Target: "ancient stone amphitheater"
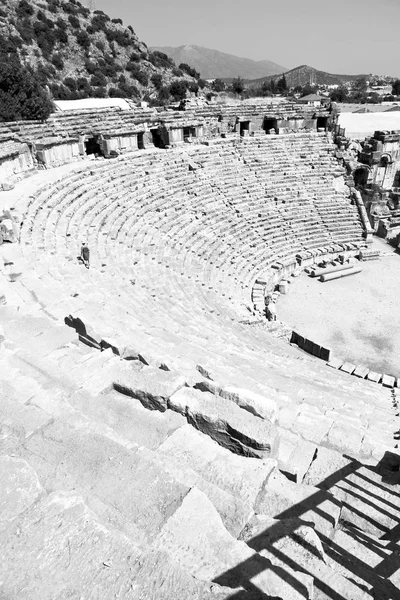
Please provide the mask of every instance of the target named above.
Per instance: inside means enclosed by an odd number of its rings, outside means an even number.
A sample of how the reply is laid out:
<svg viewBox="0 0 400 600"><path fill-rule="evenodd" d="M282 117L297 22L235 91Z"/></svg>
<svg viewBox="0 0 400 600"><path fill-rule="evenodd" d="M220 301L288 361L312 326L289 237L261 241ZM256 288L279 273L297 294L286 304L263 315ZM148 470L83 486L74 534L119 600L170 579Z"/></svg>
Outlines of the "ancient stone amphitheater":
<svg viewBox="0 0 400 600"><path fill-rule="evenodd" d="M396 391L334 369L270 334L261 322L264 291L320 257L353 256L365 246L367 232L361 209L352 200L330 131L336 124L333 112L283 104L267 106L201 107L190 111L106 110L56 113L45 123L1 124L0 133L1 208L7 207L21 222L19 243L4 243L0 249L0 425L2 485L0 489L0 597L6 600L119 599L145 600L278 599L350 600L399 598L399 458L396 439L400 424ZM78 262L81 243L86 241L91 251L90 270Z"/></svg>

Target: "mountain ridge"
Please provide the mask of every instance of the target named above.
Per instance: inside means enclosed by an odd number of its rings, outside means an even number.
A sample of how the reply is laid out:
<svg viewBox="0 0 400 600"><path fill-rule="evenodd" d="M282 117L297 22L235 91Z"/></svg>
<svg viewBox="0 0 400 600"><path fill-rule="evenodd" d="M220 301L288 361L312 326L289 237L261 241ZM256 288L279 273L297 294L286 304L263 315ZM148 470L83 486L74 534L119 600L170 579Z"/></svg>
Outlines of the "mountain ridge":
<svg viewBox="0 0 400 600"><path fill-rule="evenodd" d="M271 75L276 75L286 71L286 68L271 61L265 60L257 61L197 45L183 45L178 47L166 46L154 46L149 49L153 51L156 50L167 54L178 65L182 63L186 63L195 68L201 75L204 79L227 78L242 77L248 79L254 79Z"/></svg>

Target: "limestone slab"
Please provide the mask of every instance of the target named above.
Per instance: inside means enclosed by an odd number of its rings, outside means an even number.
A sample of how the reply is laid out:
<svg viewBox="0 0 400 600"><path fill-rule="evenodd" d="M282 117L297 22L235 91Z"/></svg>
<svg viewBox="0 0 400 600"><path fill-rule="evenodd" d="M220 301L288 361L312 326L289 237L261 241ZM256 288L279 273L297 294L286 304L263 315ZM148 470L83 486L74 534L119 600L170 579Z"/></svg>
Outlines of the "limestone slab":
<svg viewBox="0 0 400 600"><path fill-rule="evenodd" d="M29 507L39 498L43 491L36 473L26 461L8 456L0 456L0 471L1 475L0 498L0 529L4 528L9 522Z"/></svg>
<svg viewBox="0 0 400 600"><path fill-rule="evenodd" d="M353 374L353 375L362 379L365 379L367 376L369 372L369 368L365 367L361 365L358 365L355 370Z"/></svg>
<svg viewBox="0 0 400 600"><path fill-rule="evenodd" d="M274 425L267 421L257 417L240 408L234 403L221 397L217 398L209 393L196 390L192 388L183 388L171 396L168 404L170 408L186 416L190 424L209 436L223 446L238 454L258 458L275 456L279 442L278 433Z"/></svg>
<svg viewBox="0 0 400 600"><path fill-rule="evenodd" d="M375 383L379 383L382 377L382 375L373 371L370 371L367 376L367 379Z"/></svg>
<svg viewBox="0 0 400 600"><path fill-rule="evenodd" d="M351 375L352 374L353 374L357 366L349 362L345 362L340 368L340 370Z"/></svg>
<svg viewBox="0 0 400 600"><path fill-rule="evenodd" d="M294 434L289 431L279 429L280 438L279 451L277 458L279 467L287 476L297 483L302 483L303 479L309 468L313 460L317 450L317 446L313 443L305 440Z"/></svg>
<svg viewBox="0 0 400 600"><path fill-rule="evenodd" d="M137 372L124 370L116 373L113 382L114 388L118 391L139 400L146 409L153 410L166 411L169 398L176 392L186 384L185 378L177 373L149 367Z"/></svg>
<svg viewBox="0 0 400 600"><path fill-rule="evenodd" d="M260 497L256 507L256 514L262 514L278 520L297 518L314 523L316 531L328 537L338 523L341 511L341 503L335 499L333 495L312 486L295 484L278 472L274 472L268 480L263 493Z"/></svg>
<svg viewBox="0 0 400 600"><path fill-rule="evenodd" d="M114 597L127 594L133 584L131 571L140 554L134 543L122 534L108 530L85 504L82 498L72 493L57 492L50 495L32 507L0 534L1 553L0 570L0 593L8 598L17 598L21 600L52 600L56 597L93 598L104 600Z"/></svg>
<svg viewBox="0 0 400 600"><path fill-rule="evenodd" d="M384 374L382 378L382 385L385 387L390 388L394 388L395 386L395 378L392 376Z"/></svg>
<svg viewBox="0 0 400 600"><path fill-rule="evenodd" d="M101 435L88 433L56 422L40 432L33 434L26 442L20 453L36 471L40 482L46 490L73 489L84 497L88 504L98 515L144 543L155 535L169 517L179 506L188 491L187 487L175 481L171 475L162 471L158 465L137 455L134 449L129 450L112 440Z"/></svg>
<svg viewBox="0 0 400 600"><path fill-rule="evenodd" d="M222 587L214 583L202 581L194 577L177 562L173 561L167 553L160 550L150 550L138 559L133 572L134 584L129 596L130 600L142 600L146 599L157 600L224 600L237 594L244 600L260 600L260 596L257 592Z"/></svg>
<svg viewBox="0 0 400 600"><path fill-rule="evenodd" d="M247 505L253 508L257 498L269 477L277 465L276 460L267 458L262 460L237 455L222 447L208 436L194 429L189 424L177 430L160 445L158 451L178 464L183 468L190 468L206 480L237 498Z"/></svg>
<svg viewBox="0 0 400 600"><path fill-rule="evenodd" d="M259 394L250 390L231 385L226 385L222 386L210 380L205 380L195 386L199 389L207 391L227 399L235 403L241 408L259 417L275 422L277 414L277 404L274 399L265 395Z"/></svg>
<svg viewBox="0 0 400 600"><path fill-rule="evenodd" d="M241 587L252 590L256 589L270 597L282 597L282 588L286 587L284 579L276 574L271 562L251 550L248 545L241 541L236 540L224 529L220 518L212 504L199 490L193 488L183 501L182 505L164 526L154 543L155 549L165 551L186 570L202 581L212 580L220 585L234 588ZM294 600L310 598L309 593L305 596L292 590L292 595L287 597Z"/></svg>

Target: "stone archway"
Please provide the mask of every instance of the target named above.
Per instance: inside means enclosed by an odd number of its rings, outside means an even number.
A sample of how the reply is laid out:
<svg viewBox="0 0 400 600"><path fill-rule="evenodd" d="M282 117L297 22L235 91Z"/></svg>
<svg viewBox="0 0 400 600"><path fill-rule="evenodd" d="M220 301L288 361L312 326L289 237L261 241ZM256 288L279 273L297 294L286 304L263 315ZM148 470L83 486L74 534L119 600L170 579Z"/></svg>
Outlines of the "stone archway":
<svg viewBox="0 0 400 600"><path fill-rule="evenodd" d="M369 170L367 166L362 166L364 167L358 167L354 170L353 175L354 180L356 188L357 187L364 187L368 182L369 174Z"/></svg>

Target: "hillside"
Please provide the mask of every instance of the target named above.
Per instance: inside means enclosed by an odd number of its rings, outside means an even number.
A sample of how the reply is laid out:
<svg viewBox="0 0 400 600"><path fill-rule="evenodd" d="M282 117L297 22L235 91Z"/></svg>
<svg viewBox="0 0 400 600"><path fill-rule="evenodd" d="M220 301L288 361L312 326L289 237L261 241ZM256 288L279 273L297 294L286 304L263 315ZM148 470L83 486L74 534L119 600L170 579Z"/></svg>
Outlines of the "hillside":
<svg viewBox="0 0 400 600"><path fill-rule="evenodd" d="M215 50L194 45L186 45L178 47L153 47L152 50L160 51L166 54L175 61L176 64L186 63L195 68L201 75L204 79L225 78L232 78L240 76L247 79L254 79L277 74L284 72L286 68L267 60L257 61L232 55Z"/></svg>
<svg viewBox="0 0 400 600"><path fill-rule="evenodd" d="M289 87L304 86L308 84L333 85L340 85L346 82L355 80L364 75L360 75L332 74L322 71L316 69L307 65L302 65L300 66L285 72L285 76ZM250 84L258 85L273 78L273 76L269 76L246 82Z"/></svg>
<svg viewBox="0 0 400 600"><path fill-rule="evenodd" d="M92 12L76 0L2 0L0 11L0 52L11 57L18 56L21 62L34 68L41 83L48 86L55 99L70 99L92 96L97 97L114 96L152 99L160 95L166 97L172 82L184 80L195 89L196 80L177 69L173 61L161 53L150 52L145 44L139 40L131 26L125 27L121 19L112 19L100 10Z"/></svg>

